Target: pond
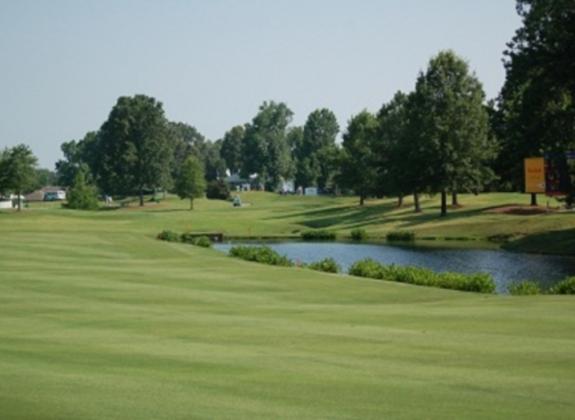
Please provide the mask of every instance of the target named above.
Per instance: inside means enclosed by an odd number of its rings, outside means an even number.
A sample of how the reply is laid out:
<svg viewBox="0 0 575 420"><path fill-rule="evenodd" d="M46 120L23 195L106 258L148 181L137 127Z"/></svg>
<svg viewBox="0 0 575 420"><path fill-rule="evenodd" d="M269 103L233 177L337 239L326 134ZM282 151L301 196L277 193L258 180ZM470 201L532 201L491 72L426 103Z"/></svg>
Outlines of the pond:
<svg viewBox="0 0 575 420"><path fill-rule="evenodd" d="M525 280L537 280L544 290L568 276L575 275L575 257L540 255L510 252L502 250L466 249L455 249L414 246L394 246L386 244L369 244L330 242L313 242L240 241L218 244L213 247L226 253L234 245L267 245L295 262L310 263L329 257L334 258L345 272L355 261L369 257L381 263L424 267L438 272L445 271L468 273L486 272L492 275L496 283L498 293L506 293L509 285L516 281Z"/></svg>

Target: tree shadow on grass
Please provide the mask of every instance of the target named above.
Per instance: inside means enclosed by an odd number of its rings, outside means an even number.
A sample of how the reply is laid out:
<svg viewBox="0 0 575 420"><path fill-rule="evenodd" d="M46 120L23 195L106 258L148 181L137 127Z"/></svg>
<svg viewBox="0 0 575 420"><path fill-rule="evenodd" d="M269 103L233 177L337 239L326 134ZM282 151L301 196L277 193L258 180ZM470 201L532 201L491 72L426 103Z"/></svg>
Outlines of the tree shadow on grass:
<svg viewBox="0 0 575 420"><path fill-rule="evenodd" d="M328 228L333 226L344 225L350 228L364 227L374 223L384 225L393 223L398 225L398 227L407 229L433 222L449 222L478 215L498 206L489 207L471 208L462 207L455 209L450 209L445 217L440 217L440 206L426 206L424 212L414 213L412 206L404 206L400 208L393 202L379 204L363 206L358 205L345 207L341 206L295 212L272 217L271 219L282 219L291 218L301 225L311 228Z"/></svg>
<svg viewBox="0 0 575 420"><path fill-rule="evenodd" d="M388 220L381 220L382 215L398 209L394 203L383 203L381 204L362 206L358 205L345 207L341 206L288 213L283 215L270 218L274 220L290 218L291 219L299 219L298 223L309 228L325 228L336 225L350 225L356 227L367 225L377 220L380 223L385 223L393 221L392 219Z"/></svg>
<svg viewBox="0 0 575 420"><path fill-rule="evenodd" d="M501 247L508 250L515 251L541 253L566 255L575 256L575 228L562 230L545 232L528 235L505 244Z"/></svg>

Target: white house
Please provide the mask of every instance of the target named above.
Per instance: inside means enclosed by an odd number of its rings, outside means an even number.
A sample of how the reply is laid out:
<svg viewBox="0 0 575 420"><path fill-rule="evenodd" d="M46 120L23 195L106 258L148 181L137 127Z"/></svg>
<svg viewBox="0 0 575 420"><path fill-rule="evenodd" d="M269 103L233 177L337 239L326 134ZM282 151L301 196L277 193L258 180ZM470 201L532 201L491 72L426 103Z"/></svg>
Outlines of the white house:
<svg viewBox="0 0 575 420"><path fill-rule="evenodd" d="M306 187L304 193L305 196L317 196L318 194L318 188L316 187Z"/></svg>

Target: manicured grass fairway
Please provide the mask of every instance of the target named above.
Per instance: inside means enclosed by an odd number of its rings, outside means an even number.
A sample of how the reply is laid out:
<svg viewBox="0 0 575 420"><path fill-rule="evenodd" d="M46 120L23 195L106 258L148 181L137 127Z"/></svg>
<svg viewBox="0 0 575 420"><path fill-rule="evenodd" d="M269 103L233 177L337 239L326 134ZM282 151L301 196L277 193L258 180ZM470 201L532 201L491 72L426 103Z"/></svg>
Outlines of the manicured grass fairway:
<svg viewBox="0 0 575 420"><path fill-rule="evenodd" d="M199 202L197 214L174 210L174 202L165 208L84 213L51 208L30 210L21 214L0 212L0 419L60 419L308 418L569 418L575 411L575 299L568 296L510 297L480 295L323 274L300 269L268 267L232 259L211 250L156 241L152 235L164 227L182 231L186 226L243 230L249 220L252 231L288 234L301 226L293 215L288 223L276 222L295 209L287 210L280 199L270 198L268 204L254 205L234 214L227 204ZM325 207L343 205L336 200L323 202ZM311 202L321 210L319 198Z"/></svg>

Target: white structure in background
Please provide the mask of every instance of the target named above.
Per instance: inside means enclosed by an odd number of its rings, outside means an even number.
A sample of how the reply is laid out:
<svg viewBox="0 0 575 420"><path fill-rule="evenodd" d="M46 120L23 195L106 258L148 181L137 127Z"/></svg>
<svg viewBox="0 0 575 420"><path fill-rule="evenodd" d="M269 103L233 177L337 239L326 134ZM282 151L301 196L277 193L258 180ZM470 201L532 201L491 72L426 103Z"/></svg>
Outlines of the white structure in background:
<svg viewBox="0 0 575 420"><path fill-rule="evenodd" d="M305 190L304 195L307 196L316 196L318 195L318 191L317 187L306 187Z"/></svg>
<svg viewBox="0 0 575 420"><path fill-rule="evenodd" d="M0 199L0 209L12 209L13 207L13 205L12 200L10 200Z"/></svg>
<svg viewBox="0 0 575 420"><path fill-rule="evenodd" d="M62 190L57 190L59 191L53 191L45 192L44 195L43 200L46 201L62 201L66 199L66 191Z"/></svg>
<svg viewBox="0 0 575 420"><path fill-rule="evenodd" d="M64 188L59 186L46 186L31 193L26 195L26 201L30 202L49 201L62 201L66 199L66 192Z"/></svg>
<svg viewBox="0 0 575 420"><path fill-rule="evenodd" d="M236 173L237 174L231 174L226 177L225 181L230 187L230 189L238 191L251 191L251 183L249 179L245 179L240 177L240 175Z"/></svg>
<svg viewBox="0 0 575 420"><path fill-rule="evenodd" d="M282 178L281 183L280 192L283 194L294 194L295 192L295 182L292 180L283 180Z"/></svg>

